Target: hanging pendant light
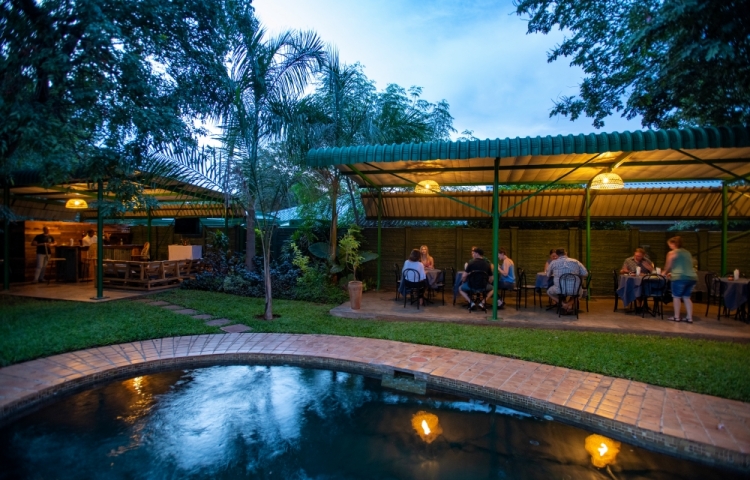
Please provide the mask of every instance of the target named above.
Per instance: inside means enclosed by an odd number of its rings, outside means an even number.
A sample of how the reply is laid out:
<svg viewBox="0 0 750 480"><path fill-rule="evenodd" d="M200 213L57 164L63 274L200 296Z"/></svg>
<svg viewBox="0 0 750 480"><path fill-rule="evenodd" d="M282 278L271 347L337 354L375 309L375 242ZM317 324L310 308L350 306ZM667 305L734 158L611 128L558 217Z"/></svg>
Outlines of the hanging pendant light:
<svg viewBox="0 0 750 480"><path fill-rule="evenodd" d="M74 199L70 199L66 202L65 207L69 209L87 209L88 207L86 200L77 198L72 198Z"/></svg>
<svg viewBox="0 0 750 480"><path fill-rule="evenodd" d="M590 188L593 190L607 190L624 189L624 183L621 177L615 173L608 171L610 172L601 173L594 177L594 179L592 180Z"/></svg>
<svg viewBox="0 0 750 480"><path fill-rule="evenodd" d="M415 188L415 192L421 194L434 194L440 192L440 188L439 184L435 181L431 180L423 180L418 183Z"/></svg>

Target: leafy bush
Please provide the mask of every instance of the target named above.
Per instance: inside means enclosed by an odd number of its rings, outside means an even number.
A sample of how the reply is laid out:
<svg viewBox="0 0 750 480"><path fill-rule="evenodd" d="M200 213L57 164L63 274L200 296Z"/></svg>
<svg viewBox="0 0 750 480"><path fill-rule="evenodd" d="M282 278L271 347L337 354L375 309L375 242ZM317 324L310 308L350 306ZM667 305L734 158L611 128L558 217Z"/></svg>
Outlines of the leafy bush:
<svg viewBox="0 0 750 480"><path fill-rule="evenodd" d="M342 303L348 298L347 293L338 286L331 284L330 277L326 264L322 263L314 267L310 266L297 280L293 293L293 299L321 303Z"/></svg>

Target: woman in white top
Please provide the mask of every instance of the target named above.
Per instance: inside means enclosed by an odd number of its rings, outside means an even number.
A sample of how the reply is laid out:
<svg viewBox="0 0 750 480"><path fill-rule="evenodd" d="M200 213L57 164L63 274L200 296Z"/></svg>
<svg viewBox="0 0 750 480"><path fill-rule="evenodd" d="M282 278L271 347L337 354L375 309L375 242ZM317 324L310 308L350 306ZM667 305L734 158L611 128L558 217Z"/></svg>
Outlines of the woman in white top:
<svg viewBox="0 0 750 480"><path fill-rule="evenodd" d="M422 282L426 285L426 277L424 265L420 260L420 251L416 249L413 249L408 258L404 263L402 270L402 279L414 282ZM410 277L405 279L403 272L408 269L412 269L418 272L419 279L417 279ZM424 306L424 298L420 298L420 304ZM401 285L403 289L404 284L402 281ZM409 274L413 276L413 272Z"/></svg>

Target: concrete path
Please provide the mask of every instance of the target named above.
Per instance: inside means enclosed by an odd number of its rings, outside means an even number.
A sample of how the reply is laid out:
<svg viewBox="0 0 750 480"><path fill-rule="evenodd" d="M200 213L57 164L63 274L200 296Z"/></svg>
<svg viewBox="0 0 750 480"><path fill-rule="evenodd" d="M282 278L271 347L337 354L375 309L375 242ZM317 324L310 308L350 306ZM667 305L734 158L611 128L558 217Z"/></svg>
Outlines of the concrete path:
<svg viewBox="0 0 750 480"><path fill-rule="evenodd" d="M614 312L614 298L600 298L590 301L588 313L585 302L581 303L582 310L577 318L573 315L558 316L555 310L546 310L547 302L545 298L543 306L532 304L530 295L528 306L515 310L515 299L509 299L504 309L498 311L498 321L492 321L490 308L487 313L475 310L469 314L463 299L459 299L456 305L452 305L452 294L446 294L446 304L442 305L441 298L436 299L434 303L417 309L417 304L404 306L404 300L395 301L395 292L372 292L364 293L360 310L352 310L348 302L332 309L330 313L335 316L349 318L376 319L406 321L427 321L499 326L570 330L579 330L673 336L743 342L750 342L750 324L724 317L717 321L717 306L711 306L709 316L705 316L706 305L695 303L694 324L678 323L666 320L673 312L671 304L666 306L664 319L646 314L643 319L640 314L626 313L621 301L618 310Z"/></svg>
<svg viewBox="0 0 750 480"><path fill-rule="evenodd" d="M14 365L0 369L0 421L6 420L55 395L106 380L139 375L158 370L213 364L219 362L273 364L290 364L361 373L374 376L392 375L396 371L405 372L436 387L447 388L509 406L553 417L626 442L685 458L750 471L750 404L666 388L574 370L496 356L392 341L335 336L252 333L233 333L156 339L77 351Z"/></svg>

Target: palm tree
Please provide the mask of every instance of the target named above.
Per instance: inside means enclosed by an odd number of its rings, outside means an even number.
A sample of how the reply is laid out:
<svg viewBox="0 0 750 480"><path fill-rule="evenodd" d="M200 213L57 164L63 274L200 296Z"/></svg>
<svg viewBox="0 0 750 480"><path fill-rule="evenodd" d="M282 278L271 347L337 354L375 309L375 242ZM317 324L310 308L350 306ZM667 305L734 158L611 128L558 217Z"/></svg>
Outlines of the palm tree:
<svg viewBox="0 0 750 480"><path fill-rule="evenodd" d="M269 164L259 151L270 142L283 138L288 130L285 119L303 92L312 74L320 68L324 59L323 44L315 32L287 31L274 38L266 38L266 32L255 19L240 26L237 45L229 59L226 80L227 103L216 112L223 132L220 138L227 158L238 163L240 175L240 198L246 209L248 238L254 238L255 209L260 209L261 217L267 219L271 211L284 196L283 181L292 177L282 168L269 169ZM264 316L267 320L272 320L272 300L270 276L270 242L273 225L266 220L261 224L266 302ZM248 248L248 262L252 262L251 253Z"/></svg>

